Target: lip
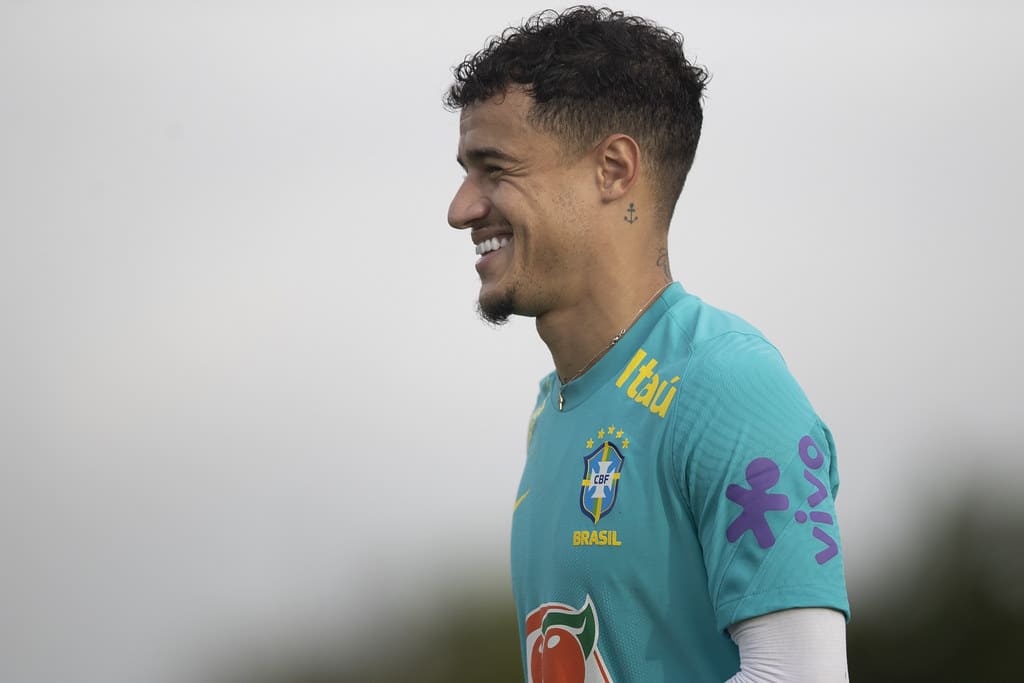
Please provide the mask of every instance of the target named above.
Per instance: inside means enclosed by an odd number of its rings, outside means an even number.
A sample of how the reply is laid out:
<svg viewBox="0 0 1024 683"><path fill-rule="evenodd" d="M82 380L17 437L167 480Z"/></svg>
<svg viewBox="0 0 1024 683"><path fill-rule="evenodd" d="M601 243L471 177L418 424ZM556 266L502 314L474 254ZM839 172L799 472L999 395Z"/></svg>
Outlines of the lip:
<svg viewBox="0 0 1024 683"><path fill-rule="evenodd" d="M496 227L494 228L477 228L472 231L471 236L472 241L475 246L491 238L504 236L513 237L513 231L505 227Z"/></svg>
<svg viewBox="0 0 1024 683"><path fill-rule="evenodd" d="M502 253L514 247L514 240L511 233L505 232L503 233L496 233L492 236L499 236L506 235L512 239L509 244L504 247L489 252L479 257L475 265L477 272L482 276L492 262L501 257ZM491 237L485 237L479 241L487 240Z"/></svg>

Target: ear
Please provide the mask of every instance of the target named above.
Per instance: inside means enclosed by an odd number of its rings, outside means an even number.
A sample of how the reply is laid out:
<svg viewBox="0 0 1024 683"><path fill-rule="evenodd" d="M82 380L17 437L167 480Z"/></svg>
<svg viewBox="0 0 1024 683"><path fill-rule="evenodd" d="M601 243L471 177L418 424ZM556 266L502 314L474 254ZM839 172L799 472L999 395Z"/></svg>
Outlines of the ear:
<svg viewBox="0 0 1024 683"><path fill-rule="evenodd" d="M638 181L641 161L639 147L634 139L624 134L613 134L604 139L595 149L600 190L604 201L616 201L626 195Z"/></svg>

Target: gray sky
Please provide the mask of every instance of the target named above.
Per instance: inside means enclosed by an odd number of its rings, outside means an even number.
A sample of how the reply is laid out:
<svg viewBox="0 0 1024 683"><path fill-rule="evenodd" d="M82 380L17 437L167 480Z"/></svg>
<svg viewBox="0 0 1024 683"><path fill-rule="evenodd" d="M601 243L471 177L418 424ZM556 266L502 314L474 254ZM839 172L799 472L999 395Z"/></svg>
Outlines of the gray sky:
<svg viewBox="0 0 1024 683"><path fill-rule="evenodd" d="M505 570L511 507L524 454L526 420L549 357L527 320L494 331L474 318L475 258L468 236L446 228L446 206L462 175L456 164L457 118L439 105L453 65L501 29L541 8L532 2L341 3L295 2L60 3L6 0L0 4L0 524L4 560L0 575L0 679L23 681L180 681L195 677L203 657L238 642L299 640L326 624L354 640L380 604L430 606L453 576ZM839 503L851 593L865 592L908 553L924 521L968 483L1015 491L1024 480L1019 443L1024 407L1012 388L1023 382L1020 261L1024 47L1017 34L1024 12L1017 3L882 2L695 3L663 0L624 6L684 33L689 54L713 72L698 157L672 227L672 270L689 290L752 321L774 341L837 438L843 483Z"/></svg>

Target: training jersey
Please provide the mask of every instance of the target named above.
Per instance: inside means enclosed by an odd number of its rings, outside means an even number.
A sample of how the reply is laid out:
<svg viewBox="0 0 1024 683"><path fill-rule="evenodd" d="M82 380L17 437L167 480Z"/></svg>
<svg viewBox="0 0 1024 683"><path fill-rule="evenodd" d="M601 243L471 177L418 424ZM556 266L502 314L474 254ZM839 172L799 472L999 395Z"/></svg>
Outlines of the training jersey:
<svg viewBox="0 0 1024 683"><path fill-rule="evenodd" d="M511 569L526 682L723 682L739 670L738 650L726 629L737 622L785 608L831 607L849 616L839 532L834 505L839 483L833 440L776 350L756 329L735 316L708 305L674 282L600 360L581 377L563 385L554 372L543 379L529 426L527 457L513 512Z"/></svg>

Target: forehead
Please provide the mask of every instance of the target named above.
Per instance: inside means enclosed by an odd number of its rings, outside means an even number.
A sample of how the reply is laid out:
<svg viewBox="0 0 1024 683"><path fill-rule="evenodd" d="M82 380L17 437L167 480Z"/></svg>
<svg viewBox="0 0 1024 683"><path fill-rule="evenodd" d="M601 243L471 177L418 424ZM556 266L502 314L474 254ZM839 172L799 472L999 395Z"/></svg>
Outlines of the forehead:
<svg viewBox="0 0 1024 683"><path fill-rule="evenodd" d="M460 116L460 130L459 151L461 155L472 149L489 148L496 148L511 152L525 153L544 135L529 123L528 117L533 100L521 90L513 90L497 95L485 101L475 103L463 109Z"/></svg>

